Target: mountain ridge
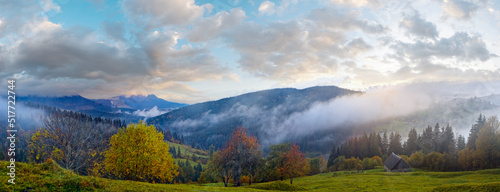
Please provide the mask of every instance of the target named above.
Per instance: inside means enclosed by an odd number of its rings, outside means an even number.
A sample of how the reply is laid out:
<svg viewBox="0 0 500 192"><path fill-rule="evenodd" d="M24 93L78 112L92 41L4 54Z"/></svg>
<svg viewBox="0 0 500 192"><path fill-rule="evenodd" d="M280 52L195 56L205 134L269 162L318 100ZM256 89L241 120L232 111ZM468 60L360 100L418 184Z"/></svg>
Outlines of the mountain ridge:
<svg viewBox="0 0 500 192"><path fill-rule="evenodd" d="M265 129L274 123L281 122L292 114L303 111L309 108L312 104L320 102L326 102L336 97L353 94L359 94L362 92L348 90L334 86L317 86L303 89L289 88L283 88L264 90L221 99L213 101L209 101L192 105L177 109L161 115L147 119L147 123L155 125L156 128L182 133L186 141L195 147L207 147L213 144L217 147L222 147L232 130L240 126L248 128L249 133L255 135L260 139L272 137L272 133ZM325 133L321 136L327 135L336 138L330 133ZM301 142L304 137L299 137L296 142ZM331 138L324 141L330 142Z"/></svg>

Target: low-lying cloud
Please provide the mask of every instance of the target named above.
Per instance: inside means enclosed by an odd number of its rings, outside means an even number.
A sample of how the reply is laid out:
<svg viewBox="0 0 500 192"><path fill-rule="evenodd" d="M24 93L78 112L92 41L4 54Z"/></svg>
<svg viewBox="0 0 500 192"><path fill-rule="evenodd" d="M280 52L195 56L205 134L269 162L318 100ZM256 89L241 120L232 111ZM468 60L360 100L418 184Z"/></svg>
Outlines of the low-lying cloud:
<svg viewBox="0 0 500 192"><path fill-rule="evenodd" d="M152 107L154 108L148 109L138 110L133 112L132 114L134 115L143 117L148 118L157 116L161 115L170 111L171 110L161 110L156 106Z"/></svg>
<svg viewBox="0 0 500 192"><path fill-rule="evenodd" d="M200 118L180 120L171 124L172 127L185 132L184 134L188 135L195 132L197 127L202 126L210 127L222 121L233 118L238 118L242 120L242 126L254 129L249 131L256 133L264 146L287 141L293 138L298 138L314 134L318 131L326 131L342 128L350 128L354 126L394 117L406 116L418 111L426 110L440 103L448 101L454 98L468 98L476 96L486 96L493 93L498 94L498 87L491 87L483 83L459 83L442 82L438 83L418 83L374 88L362 94L355 94L338 97L327 102L320 102L312 104L306 110L298 111L294 107L310 101L291 102L269 108L243 105L239 103L233 105L231 109L222 113L213 113L207 110ZM326 134L323 139L332 139Z"/></svg>

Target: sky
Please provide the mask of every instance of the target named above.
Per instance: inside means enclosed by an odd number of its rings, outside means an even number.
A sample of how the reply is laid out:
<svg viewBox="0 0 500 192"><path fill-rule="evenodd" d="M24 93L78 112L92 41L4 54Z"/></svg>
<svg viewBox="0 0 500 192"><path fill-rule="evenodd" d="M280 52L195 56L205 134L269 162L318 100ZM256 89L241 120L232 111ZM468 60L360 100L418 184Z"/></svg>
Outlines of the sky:
<svg viewBox="0 0 500 192"><path fill-rule="evenodd" d="M154 94L166 100L189 104L228 97L259 90L286 87L304 88L314 86L333 85L348 89L365 91L376 87L417 83L478 83L490 86L489 93L500 94L500 3L488 0L425 0L421 1L377 0L284 0L280 1L232 0L209 1L205 0L151 0L147 1L131 0L116 1L106 0L77 1L73 0L0 0L0 77L4 82L15 77L17 94L49 96L78 95L93 99L108 98L119 95L145 95Z"/></svg>

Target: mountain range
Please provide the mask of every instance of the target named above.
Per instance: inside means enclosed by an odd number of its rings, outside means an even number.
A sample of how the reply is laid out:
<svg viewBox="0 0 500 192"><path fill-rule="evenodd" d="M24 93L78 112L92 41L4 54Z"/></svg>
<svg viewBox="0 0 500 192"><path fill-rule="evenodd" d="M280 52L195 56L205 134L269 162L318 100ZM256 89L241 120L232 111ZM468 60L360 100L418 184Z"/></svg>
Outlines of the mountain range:
<svg viewBox="0 0 500 192"><path fill-rule="evenodd" d="M94 101L105 106L112 108L137 109L136 110L152 109L155 105L158 109L173 109L182 107L187 106L187 104L170 102L159 98L156 95L153 94L145 96L140 95L124 96L123 95L110 98L111 99L98 99Z"/></svg>
<svg viewBox="0 0 500 192"><path fill-rule="evenodd" d="M287 88L272 89L248 93L232 97L190 105L166 101L153 95L143 96L119 96L108 99L88 99L81 96L48 97L34 96L18 97L19 101L49 106L80 112L96 117L103 117L124 120L128 122L136 122L140 119L146 119L147 124L152 124L159 129L183 135L185 143L200 148L208 148L211 144L218 148L223 147L233 130L239 126L247 128L250 135L256 135L263 147L282 142L291 142L299 144L304 151L322 154L328 153L333 144L337 144L354 135L358 135L372 131L398 131L403 135L412 128L422 129L429 125L450 123L463 134L467 132L479 113L489 116L500 114L500 95L493 95L477 98L456 98L435 104L427 109L404 115L362 123L356 122L358 110L364 110L366 103L360 103L360 107L351 109L352 105L331 105L340 98L355 98L366 94L333 86L322 86L303 89ZM341 118L348 119L350 123L328 124ZM316 108L316 113L309 113L311 108ZM325 117L333 120L324 122ZM332 113L331 108L336 109L336 113ZM350 102L356 100L344 100ZM318 129L318 125L323 127Z"/></svg>
<svg viewBox="0 0 500 192"><path fill-rule="evenodd" d="M331 86L322 86L303 89L287 88L276 89L254 92L232 97L192 105L175 110L147 120L147 124L152 124L161 129L169 130L184 135L184 140L191 145L206 148L212 144L218 148L222 147L234 128L241 126L247 128L250 134L257 136L261 141L261 145L267 145L279 142L293 142L300 143L303 148L316 148L327 143L330 145L332 141L344 135L339 133L347 130L342 130L332 129L328 131L308 134L306 136L289 134L286 130L282 130L281 124L292 115L310 108L314 103L326 102L337 97L353 94L362 94L358 92Z"/></svg>
<svg viewBox="0 0 500 192"><path fill-rule="evenodd" d="M62 109L85 113L89 115L111 118L118 118L130 121L136 121L142 117L149 116L149 111L153 112L158 115L181 107L187 106L187 104L170 102L162 99L154 95L142 96L143 95L122 96L118 96L108 99L88 99L79 95L56 97L45 97L28 95L30 96L18 97L18 101L34 104L56 107Z"/></svg>

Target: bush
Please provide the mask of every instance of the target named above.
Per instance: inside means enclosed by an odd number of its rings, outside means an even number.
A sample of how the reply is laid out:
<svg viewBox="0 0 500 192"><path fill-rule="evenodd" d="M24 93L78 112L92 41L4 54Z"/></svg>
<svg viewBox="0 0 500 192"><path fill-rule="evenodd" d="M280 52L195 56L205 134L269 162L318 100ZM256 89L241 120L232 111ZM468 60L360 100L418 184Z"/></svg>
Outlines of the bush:
<svg viewBox="0 0 500 192"><path fill-rule="evenodd" d="M423 168L433 171L440 171L444 170L445 162L444 155L438 152L432 152L424 156L424 161Z"/></svg>
<svg viewBox="0 0 500 192"><path fill-rule="evenodd" d="M374 156L371 158L377 162L377 166L382 166L383 165L383 161L382 161L381 157L377 156Z"/></svg>
<svg viewBox="0 0 500 192"><path fill-rule="evenodd" d="M424 160L424 156L422 151L418 151L414 153L410 156L410 157L408 161L409 164L413 167L417 168L421 167L422 163L423 165Z"/></svg>
<svg viewBox="0 0 500 192"><path fill-rule="evenodd" d="M250 181L250 177L248 176L242 176L241 179L241 183L249 183Z"/></svg>
<svg viewBox="0 0 500 192"><path fill-rule="evenodd" d="M377 161L371 158L364 158L362 161L362 169L366 170L367 169L371 169L376 168L374 167L378 165Z"/></svg>

